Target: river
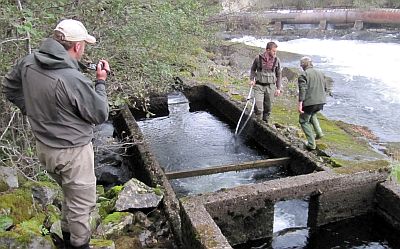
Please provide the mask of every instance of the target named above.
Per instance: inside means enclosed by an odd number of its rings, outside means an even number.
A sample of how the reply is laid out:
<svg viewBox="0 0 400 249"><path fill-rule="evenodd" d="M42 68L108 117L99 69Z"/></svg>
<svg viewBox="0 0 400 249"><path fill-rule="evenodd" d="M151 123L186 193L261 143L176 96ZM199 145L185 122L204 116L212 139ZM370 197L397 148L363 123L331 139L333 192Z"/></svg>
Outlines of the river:
<svg viewBox="0 0 400 249"><path fill-rule="evenodd" d="M329 118L367 127L378 137L381 142L400 142L400 102L400 89L398 69L400 62L400 44L394 43L375 42L356 40L310 39L304 38L286 41L275 41L278 45L278 50L296 53L309 56L313 59L314 67L320 69L328 76L334 80L333 97L329 97L323 114ZM270 38L260 39L248 36L231 40L254 46L264 48L266 43L270 41ZM283 63L283 67L299 67L299 61Z"/></svg>

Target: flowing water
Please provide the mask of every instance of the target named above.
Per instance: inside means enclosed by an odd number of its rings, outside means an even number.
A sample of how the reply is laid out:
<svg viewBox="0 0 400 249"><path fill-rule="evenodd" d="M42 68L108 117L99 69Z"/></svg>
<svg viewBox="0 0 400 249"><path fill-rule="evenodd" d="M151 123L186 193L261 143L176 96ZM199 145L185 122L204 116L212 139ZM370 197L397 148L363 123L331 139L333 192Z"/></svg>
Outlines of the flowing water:
<svg viewBox="0 0 400 249"><path fill-rule="evenodd" d="M158 161L166 172L231 164L243 162L259 160L268 158L267 152L259 148L250 141L243 141L239 136L235 145L234 132L234 128L230 126L218 117L211 109L207 108L203 110L191 112L188 101L184 95L180 93L175 93L168 96L169 116L138 121L138 124L143 133L145 138L148 139L152 150ZM272 167L267 169L248 170L239 172L230 172L217 174L206 176L195 177L172 180L171 183L178 195L188 195L215 191L223 188L227 188L245 184L255 183L260 179L274 179L282 176L283 172L279 167Z"/></svg>
<svg viewBox="0 0 400 249"><path fill-rule="evenodd" d="M297 39L283 42L277 41L279 50L311 56L315 66L334 79L333 97L329 97L323 114L330 118L368 127L384 142L400 142L400 125L397 121L400 117L400 86L396 72L396 67L400 61L399 44L391 43L378 43L350 40ZM234 150L232 136L233 129L221 120L208 109L189 113L189 105L184 97L172 94L169 98L169 116L139 121L139 125L144 134L148 138L157 158L166 171L173 171L192 168L206 167L266 158L265 153L257 149L248 141L240 141L239 151ZM366 217L346 222L341 222L325 227L315 234L310 232L307 226L308 200L290 200L276 203L274 215L274 236L271 242L255 245L242 245L234 248L271 248L275 249L292 248L362 248L369 249L394 248L380 231L381 227L376 230L374 223ZM178 195L188 195L214 191L223 188L256 182L260 175L264 178L271 179L283 176L279 169L275 168L262 171L258 170L225 173L207 176L175 180L171 182ZM234 40L262 48L270 39L257 39L247 36ZM298 67L298 60L282 65L290 67Z"/></svg>
<svg viewBox="0 0 400 249"><path fill-rule="evenodd" d="M369 42L357 40L333 40L311 39L297 39L283 42L276 41L279 50L311 56L316 68L320 69L334 80L333 97L328 97L328 102L323 112L328 118L344 121L348 123L366 126L383 142L400 142L400 98L400 89L398 67L400 60L400 44L395 43ZM232 40L263 48L270 39L258 39L248 36ZM287 67L299 67L299 61L282 64Z"/></svg>
<svg viewBox="0 0 400 249"><path fill-rule="evenodd" d="M190 112L190 105L184 95L178 93L169 95L169 116L137 121L146 139L148 139L153 152L160 164L167 172L187 169L198 168L263 159L268 157L265 151L258 148L250 141L244 141L239 139L237 147L234 146L233 135L234 129L218 118L218 114L207 108ZM317 234L311 233L307 226L308 210L308 200L289 200L276 203L274 209L273 240L265 242L259 241L255 243L235 246L236 249L265 248L281 249L288 248L316 248L320 249L345 248L356 248L375 249L392 248L383 235L378 235L371 228L371 224L364 220L353 221L349 223L338 223L332 226L321 229ZM231 172L199 177L186 178L170 181L178 196L190 195L214 191L224 188L228 188L244 184L254 183L260 180L274 179L280 177L284 177L284 172L278 168L251 170L239 172ZM363 224L360 228L359 223Z"/></svg>

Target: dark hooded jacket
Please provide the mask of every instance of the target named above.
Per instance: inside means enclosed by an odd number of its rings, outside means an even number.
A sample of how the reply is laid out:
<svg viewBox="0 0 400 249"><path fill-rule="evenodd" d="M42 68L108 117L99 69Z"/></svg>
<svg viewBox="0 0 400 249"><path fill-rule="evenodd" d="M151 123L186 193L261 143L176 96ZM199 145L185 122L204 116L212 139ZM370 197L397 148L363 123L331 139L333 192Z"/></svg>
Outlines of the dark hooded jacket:
<svg viewBox="0 0 400 249"><path fill-rule="evenodd" d="M70 57L62 45L53 39L49 38L42 43L39 51L22 58L6 76L3 85L3 92L7 98L17 106L23 114L27 115L35 137L41 142L53 148L65 148L76 147L88 144L93 136L93 126L102 123L108 119L108 104L105 86L104 82L96 82L96 85L81 73L78 61Z"/></svg>

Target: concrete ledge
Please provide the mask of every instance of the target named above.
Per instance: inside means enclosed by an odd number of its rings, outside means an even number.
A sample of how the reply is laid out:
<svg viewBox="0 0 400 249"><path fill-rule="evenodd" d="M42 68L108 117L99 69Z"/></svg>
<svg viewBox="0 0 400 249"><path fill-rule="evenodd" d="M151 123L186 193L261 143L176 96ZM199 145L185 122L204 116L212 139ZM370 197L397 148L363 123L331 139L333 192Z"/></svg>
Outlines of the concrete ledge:
<svg viewBox="0 0 400 249"><path fill-rule="evenodd" d="M398 183L391 181L386 181L378 185L377 190L376 196L377 208L377 214L383 218L387 223L392 224L394 228L400 231L400 186Z"/></svg>
<svg viewBox="0 0 400 249"><path fill-rule="evenodd" d="M377 183L384 181L387 176L387 172L363 172L351 175L338 175L325 172L319 172L311 174L273 180L257 184L240 186L235 188L223 190L216 193L188 198L181 202L181 206L185 211L181 213L187 216L181 220L190 224L182 224L182 227L194 226L193 230L201 230L203 224L210 224L214 221L222 233L232 245L244 243L249 240L264 238L272 235L273 217L273 204L280 200L296 199L311 196L310 211L308 226L317 226L367 213L374 210L374 196ZM201 238L202 233L197 233L190 241L191 246L197 244L202 246L192 248L210 248L201 241L207 241L207 238ZM201 221L194 220L199 216L187 215L199 212L202 211ZM214 238L221 238L221 233L215 230ZM204 214L205 207L210 216ZM252 226L253 222L258 226Z"/></svg>

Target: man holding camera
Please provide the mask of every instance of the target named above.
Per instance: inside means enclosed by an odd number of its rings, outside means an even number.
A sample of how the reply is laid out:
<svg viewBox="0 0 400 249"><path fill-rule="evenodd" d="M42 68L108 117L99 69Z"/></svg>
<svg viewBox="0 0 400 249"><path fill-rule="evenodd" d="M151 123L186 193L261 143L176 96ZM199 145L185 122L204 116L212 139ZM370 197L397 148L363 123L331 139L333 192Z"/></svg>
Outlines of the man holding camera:
<svg viewBox="0 0 400 249"><path fill-rule="evenodd" d="M94 153L92 144L93 126L102 123L107 120L109 111L107 97L105 89L105 81L110 68L107 60L100 60L97 66L95 84L80 72L79 61L84 53L86 44L93 44L97 40L89 34L83 24L76 20L68 19L60 22L55 28L53 37L44 40L38 51L19 60L12 70L6 75L3 84L3 91L7 98L17 106L23 114L27 115L34 135L36 139L38 158L48 172L62 188L64 196L61 224L64 241L66 248L88 248L91 234L89 222L89 217L96 204L96 178L94 172Z"/></svg>

